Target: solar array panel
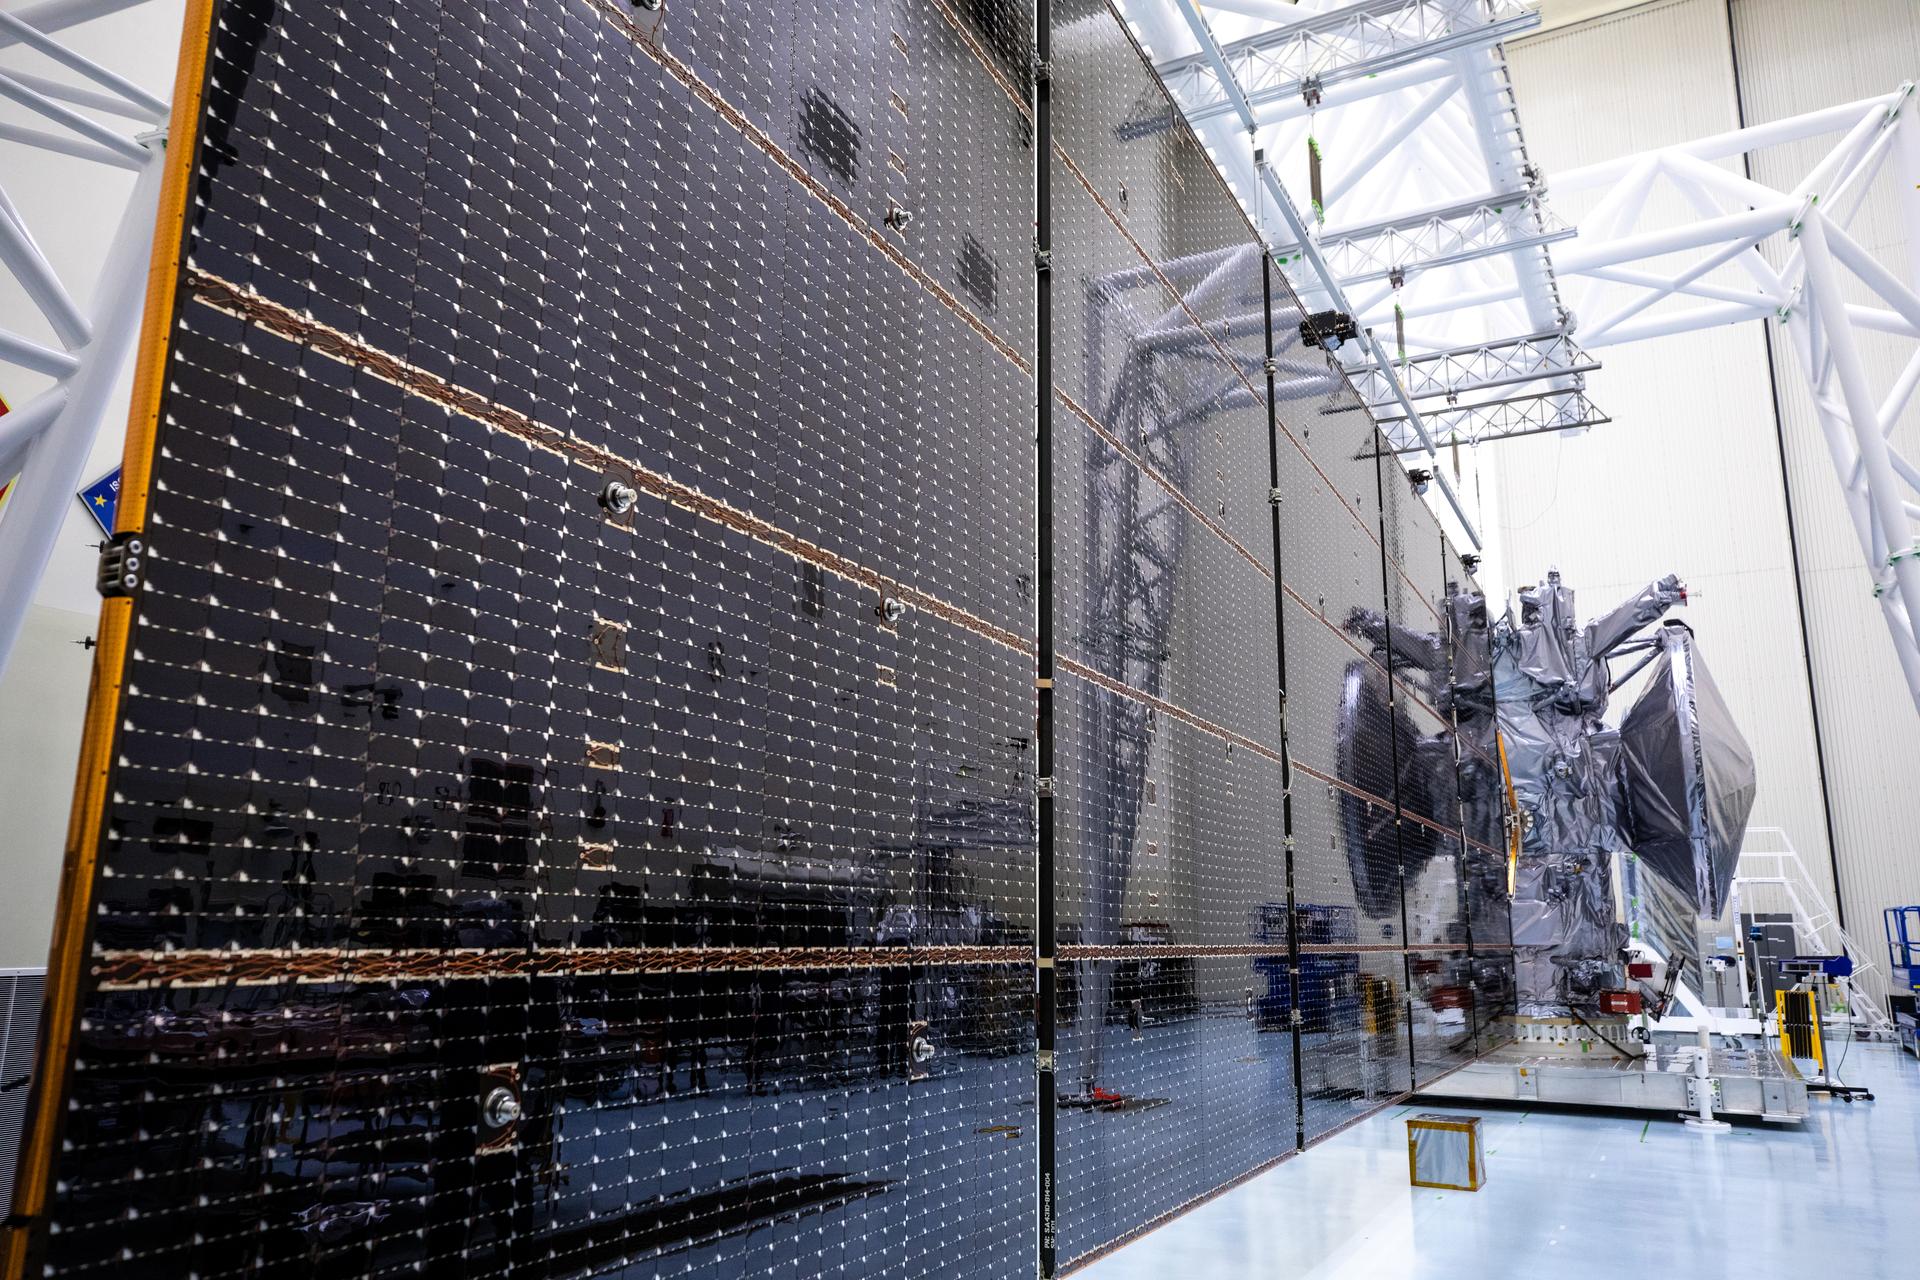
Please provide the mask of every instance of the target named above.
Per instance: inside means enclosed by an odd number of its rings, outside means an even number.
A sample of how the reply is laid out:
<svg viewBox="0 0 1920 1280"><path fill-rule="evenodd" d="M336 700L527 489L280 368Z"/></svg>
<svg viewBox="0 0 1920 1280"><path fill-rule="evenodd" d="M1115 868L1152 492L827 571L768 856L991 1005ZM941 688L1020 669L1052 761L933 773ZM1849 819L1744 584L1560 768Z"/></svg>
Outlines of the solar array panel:
<svg viewBox="0 0 1920 1280"><path fill-rule="evenodd" d="M900 0L854 7L745 0L193 0L157 297L122 516L147 550L139 591L108 603L88 750L101 784L83 793L10 1258L14 1275L377 1276L973 1277L1069 1268L1471 1059L1511 1002L1496 766L1471 754L1456 724L1491 711L1467 574L1333 360L1301 343L1299 302L1105 0Z"/></svg>

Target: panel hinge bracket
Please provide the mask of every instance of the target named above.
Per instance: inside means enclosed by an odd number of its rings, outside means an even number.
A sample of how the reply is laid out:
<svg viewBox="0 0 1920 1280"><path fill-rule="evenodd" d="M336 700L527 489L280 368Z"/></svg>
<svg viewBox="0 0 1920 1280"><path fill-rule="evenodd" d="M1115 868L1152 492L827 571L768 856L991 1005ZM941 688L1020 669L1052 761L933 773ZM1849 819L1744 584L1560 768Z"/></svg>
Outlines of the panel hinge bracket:
<svg viewBox="0 0 1920 1280"><path fill-rule="evenodd" d="M1036 1070L1043 1073L1053 1073L1055 1069L1055 1051L1036 1051Z"/></svg>
<svg viewBox="0 0 1920 1280"><path fill-rule="evenodd" d="M1282 490L1277 487L1269 489L1268 500L1271 505L1277 506L1283 504L1284 496Z"/></svg>
<svg viewBox="0 0 1920 1280"><path fill-rule="evenodd" d="M96 588L104 599L131 597L144 580L145 543L137 532L126 531L113 534L102 546L97 571Z"/></svg>
<svg viewBox="0 0 1920 1280"><path fill-rule="evenodd" d="M1051 267L1051 253L1050 249L1040 247L1036 245L1034 251L1034 261L1036 270L1041 273L1050 273Z"/></svg>
<svg viewBox="0 0 1920 1280"><path fill-rule="evenodd" d="M1032 78L1035 83L1049 82L1051 75L1051 61L1040 58L1037 53L1031 55L1030 67Z"/></svg>
<svg viewBox="0 0 1920 1280"><path fill-rule="evenodd" d="M1042 799L1053 799L1056 793L1055 781L1052 776L1037 777L1036 784L1037 795Z"/></svg>

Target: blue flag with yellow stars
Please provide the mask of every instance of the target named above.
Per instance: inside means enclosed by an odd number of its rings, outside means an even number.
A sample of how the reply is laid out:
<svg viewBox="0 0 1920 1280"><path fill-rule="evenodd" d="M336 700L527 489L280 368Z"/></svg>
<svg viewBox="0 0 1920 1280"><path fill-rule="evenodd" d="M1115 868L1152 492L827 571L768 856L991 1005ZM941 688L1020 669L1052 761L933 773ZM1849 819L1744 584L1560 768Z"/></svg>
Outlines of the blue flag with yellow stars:
<svg viewBox="0 0 1920 1280"><path fill-rule="evenodd" d="M113 470L98 479L79 492L78 496L105 533L111 535L113 531L121 480L121 470L117 465Z"/></svg>

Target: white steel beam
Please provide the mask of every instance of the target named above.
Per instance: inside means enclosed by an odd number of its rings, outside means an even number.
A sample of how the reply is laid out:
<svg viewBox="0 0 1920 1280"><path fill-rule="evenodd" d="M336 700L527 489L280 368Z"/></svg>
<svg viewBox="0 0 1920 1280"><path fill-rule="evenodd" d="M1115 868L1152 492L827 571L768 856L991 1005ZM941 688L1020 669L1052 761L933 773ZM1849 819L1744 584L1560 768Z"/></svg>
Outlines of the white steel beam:
<svg viewBox="0 0 1920 1280"><path fill-rule="evenodd" d="M69 398L65 385L56 385L46 389L25 404L14 408L0 417L0 482L14 474L18 469L14 464L24 452L55 419Z"/></svg>
<svg viewBox="0 0 1920 1280"><path fill-rule="evenodd" d="M71 50L16 15L0 11L0 35L7 35L77 73L124 100L151 121L158 121L167 114L169 104L142 89L126 78Z"/></svg>
<svg viewBox="0 0 1920 1280"><path fill-rule="evenodd" d="M12 70L0 71L0 95L46 120L47 129L0 124L0 141L136 173L116 233L91 264L99 267L86 313L76 303L76 293L44 253L5 187L15 171L0 169L0 271L19 285L58 344L49 347L38 335L0 330L0 363L54 379L53 385L0 419L0 474L18 477L0 531L0 673L4 667L67 517L101 423L124 417L124 406L114 404L122 374L140 328L165 146L153 125L167 114L167 104L129 80L68 48L49 33L123 10L142 0L47 0L0 14L0 47L24 48L82 79L79 87ZM132 120L149 131L137 140L82 113L76 107Z"/></svg>
<svg viewBox="0 0 1920 1280"><path fill-rule="evenodd" d="M0 187L0 266L10 272L53 329L61 342L70 348L84 344L89 336L89 326L67 290L35 241L26 223L4 191Z"/></svg>
<svg viewBox="0 0 1920 1280"><path fill-rule="evenodd" d="M1576 231L1554 220L1530 190L1487 196L1445 208L1404 214L1371 225L1321 231L1317 246L1343 287L1386 279L1398 272L1408 275L1572 238ZM1300 248L1297 243L1274 246L1279 253L1291 253Z"/></svg>
<svg viewBox="0 0 1920 1280"><path fill-rule="evenodd" d="M0 521L0 668L3 672L73 496L82 482L82 472L100 423L108 415L118 380L138 337L165 150L157 146L151 149L103 262L94 313L93 334L67 385L67 402L32 443L6 518Z"/></svg>
<svg viewBox="0 0 1920 1280"><path fill-rule="evenodd" d="M1516 396L1442 409L1428 415L1428 424L1437 442L1479 444L1493 440L1582 429L1612 421L1578 389Z"/></svg>
<svg viewBox="0 0 1920 1280"><path fill-rule="evenodd" d="M1459 77L1449 77L1432 86L1417 102L1355 158L1345 162L1344 175L1327 186L1322 206L1330 208L1419 130L1460 88Z"/></svg>
<svg viewBox="0 0 1920 1280"><path fill-rule="evenodd" d="M105 92L27 72L17 70L11 73L18 82L58 101L135 120L150 121L154 119L149 112L117 94Z"/></svg>
<svg viewBox="0 0 1920 1280"><path fill-rule="evenodd" d="M48 347L5 330L0 330L0 362L11 363L36 373L56 378L63 378L73 373L78 368L78 358L66 351Z"/></svg>
<svg viewBox="0 0 1920 1280"><path fill-rule="evenodd" d="M8 73L0 72L0 98L6 98L120 157L123 167L137 170L144 161L145 153L139 144L99 124L42 93L25 85Z"/></svg>
<svg viewBox="0 0 1920 1280"><path fill-rule="evenodd" d="M1338 279L1329 269L1300 214L1269 165L1262 161L1253 165L1254 190L1264 194L1263 210L1269 202L1286 223L1299 248L1300 256L1310 265L1317 283L1336 307L1350 314ZM1187 28L1208 65L1215 69L1222 89L1244 129L1249 151L1258 125L1246 93L1239 87L1210 29L1193 0L1173 0ZM1441 467L1433 467L1434 476L1472 551L1482 549L1476 528ZM1437 449L1411 400L1395 379L1391 385L1417 440L1429 458L1438 461ZM1369 329L1363 337L1381 368L1390 368L1389 356Z"/></svg>
<svg viewBox="0 0 1920 1280"><path fill-rule="evenodd" d="M1498 45L1472 50L1457 50L1449 56L1459 70L1477 148L1495 187L1526 188L1542 195L1540 181L1528 155L1503 50ZM1509 258L1519 287L1528 326L1536 330L1561 327L1565 320L1553 261L1542 244L1540 248ZM1535 203L1544 215L1546 207L1542 200Z"/></svg>
<svg viewBox="0 0 1920 1280"><path fill-rule="evenodd" d="M8 122L0 122L0 141L12 142L49 152L117 168L125 168L124 161L116 152L77 137L33 129Z"/></svg>
<svg viewBox="0 0 1920 1280"><path fill-rule="evenodd" d="M1439 350L1396 362L1395 369L1410 397L1419 400L1583 375L1600 367L1564 332L1547 332L1476 345ZM1393 410L1384 376L1370 365L1350 371L1365 395L1379 410Z"/></svg>
<svg viewBox="0 0 1920 1280"><path fill-rule="evenodd" d="M72 26L116 13L144 2L144 0L41 0L13 11L13 16L42 33L51 34ZM13 45L17 40L0 31L0 50Z"/></svg>
<svg viewBox="0 0 1920 1280"><path fill-rule="evenodd" d="M1442 56L1458 50L1483 48L1539 26L1541 16L1518 0L1486 0L1465 6L1457 0L1359 0L1334 9L1293 15L1291 21L1219 49L1218 61L1206 51L1162 62L1159 69L1193 122L1241 114L1237 97L1255 112L1267 104L1299 99L1309 84L1322 89L1422 66L1426 77L1447 72Z"/></svg>
<svg viewBox="0 0 1920 1280"><path fill-rule="evenodd" d="M1853 127L1861 118L1874 109L1888 110L1901 100L1903 91L1896 91L1780 120L1692 140L1661 151L1677 151L1702 160L1731 158L1776 145L1829 134ZM1553 173L1553 187L1560 191L1608 187L1645 160L1645 153Z"/></svg>

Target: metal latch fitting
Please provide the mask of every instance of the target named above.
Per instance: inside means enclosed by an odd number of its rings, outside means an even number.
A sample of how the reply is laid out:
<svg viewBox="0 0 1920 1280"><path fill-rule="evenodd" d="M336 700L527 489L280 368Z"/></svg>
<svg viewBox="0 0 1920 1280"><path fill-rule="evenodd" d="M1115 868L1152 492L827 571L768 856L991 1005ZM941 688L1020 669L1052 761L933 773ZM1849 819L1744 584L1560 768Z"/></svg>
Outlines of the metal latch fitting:
<svg viewBox="0 0 1920 1280"><path fill-rule="evenodd" d="M96 587L101 596L107 598L123 598L132 596L142 583L144 574L144 542L137 532L127 531L113 534L102 547L98 565Z"/></svg>

